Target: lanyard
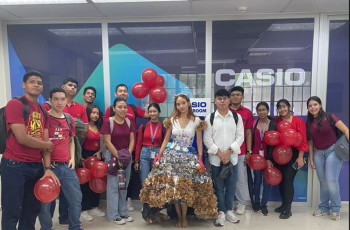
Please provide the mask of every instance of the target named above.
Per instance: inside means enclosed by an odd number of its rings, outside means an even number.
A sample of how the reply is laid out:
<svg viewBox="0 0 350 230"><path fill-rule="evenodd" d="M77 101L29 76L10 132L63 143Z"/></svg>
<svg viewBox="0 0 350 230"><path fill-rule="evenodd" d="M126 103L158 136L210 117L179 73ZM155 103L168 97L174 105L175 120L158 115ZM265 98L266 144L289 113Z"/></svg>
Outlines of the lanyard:
<svg viewBox="0 0 350 230"><path fill-rule="evenodd" d="M152 145L153 147L155 137L159 126L160 122L157 123L156 129L154 133L153 134L152 122L149 122L150 126L150 130L151 136Z"/></svg>
<svg viewBox="0 0 350 230"><path fill-rule="evenodd" d="M263 144L264 134L266 130L266 126L267 128L268 122L269 120L267 119L265 123L264 128L262 128L260 123L259 121L259 125L260 129L259 128L261 143L261 149L263 149Z"/></svg>

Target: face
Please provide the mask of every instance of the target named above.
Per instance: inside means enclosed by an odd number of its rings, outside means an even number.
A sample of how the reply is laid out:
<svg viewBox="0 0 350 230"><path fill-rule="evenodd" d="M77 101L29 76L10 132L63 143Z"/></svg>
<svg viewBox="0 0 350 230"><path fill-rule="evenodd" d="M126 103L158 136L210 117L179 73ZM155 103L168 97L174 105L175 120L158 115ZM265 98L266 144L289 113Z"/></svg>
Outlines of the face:
<svg viewBox="0 0 350 230"><path fill-rule="evenodd" d="M51 98L50 99L52 109L58 111L63 111L64 107L65 108L67 100L66 95L62 92L55 92L57 93L53 93Z"/></svg>
<svg viewBox="0 0 350 230"><path fill-rule="evenodd" d="M99 110L97 108L93 108L91 113L90 114L90 120L94 122L96 122L99 118Z"/></svg>
<svg viewBox="0 0 350 230"><path fill-rule="evenodd" d="M41 78L37 76L30 76L27 80L27 81L22 83L22 86L26 93L33 96L38 96L42 93L43 89L43 83L42 78Z"/></svg>
<svg viewBox="0 0 350 230"><path fill-rule="evenodd" d="M187 103L187 100L184 98L180 96L176 99L176 108L179 112L180 110L180 113L187 113L190 105L188 101Z"/></svg>
<svg viewBox="0 0 350 230"><path fill-rule="evenodd" d="M237 91L233 91L232 93L231 91L230 98L230 102L233 104L241 104L242 101L244 97L242 93L243 92Z"/></svg>
<svg viewBox="0 0 350 230"><path fill-rule="evenodd" d="M265 119L268 115L269 111L264 105L260 105L259 107L258 105L257 111L258 117L261 119Z"/></svg>
<svg viewBox="0 0 350 230"><path fill-rule="evenodd" d="M316 117L317 115L318 117L319 112L322 107L322 105L316 101L314 100L310 100L308 104L308 112L312 115Z"/></svg>
<svg viewBox="0 0 350 230"><path fill-rule="evenodd" d="M278 109L277 107L278 111L278 114L282 117L288 116L290 112L290 108L284 103L282 101L279 105Z"/></svg>
<svg viewBox="0 0 350 230"><path fill-rule="evenodd" d="M215 105L217 106L218 110L225 110L227 109L228 111L228 106L230 101L228 97L226 96L217 96L215 99Z"/></svg>
<svg viewBox="0 0 350 230"><path fill-rule="evenodd" d="M65 91L67 95L74 97L76 95L77 91L77 84L72 82L67 82L67 83L62 86L62 87Z"/></svg>
<svg viewBox="0 0 350 230"><path fill-rule="evenodd" d="M116 93L115 91L115 96L119 98L123 98L126 101L128 97L128 89L124 86L120 86L119 88L118 86Z"/></svg>
<svg viewBox="0 0 350 230"><path fill-rule="evenodd" d="M159 117L159 113L157 109L155 107L151 106L148 110L148 113L152 121L153 120L158 119Z"/></svg>
<svg viewBox="0 0 350 230"><path fill-rule="evenodd" d="M119 116L124 118L126 114L127 110L127 103L123 101L118 101L120 102L117 102L114 108L115 114Z"/></svg>
<svg viewBox="0 0 350 230"><path fill-rule="evenodd" d="M93 90L89 89L88 89L83 96L84 101L89 104L89 103L93 103L93 100L94 102L96 96Z"/></svg>

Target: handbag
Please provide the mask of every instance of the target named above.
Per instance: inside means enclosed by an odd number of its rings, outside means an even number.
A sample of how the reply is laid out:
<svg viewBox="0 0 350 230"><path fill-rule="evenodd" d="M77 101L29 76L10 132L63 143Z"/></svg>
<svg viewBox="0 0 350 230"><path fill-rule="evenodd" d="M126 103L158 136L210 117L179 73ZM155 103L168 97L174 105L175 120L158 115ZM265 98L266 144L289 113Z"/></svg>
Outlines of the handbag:
<svg viewBox="0 0 350 230"><path fill-rule="evenodd" d="M349 143L346 138L345 135L342 135L336 142L334 148L334 150L338 157L344 161L349 161Z"/></svg>
<svg viewBox="0 0 350 230"><path fill-rule="evenodd" d="M233 169L234 165L230 162L226 163L228 164L223 164L221 168L221 170L218 175L218 178L223 179L227 178L233 171Z"/></svg>

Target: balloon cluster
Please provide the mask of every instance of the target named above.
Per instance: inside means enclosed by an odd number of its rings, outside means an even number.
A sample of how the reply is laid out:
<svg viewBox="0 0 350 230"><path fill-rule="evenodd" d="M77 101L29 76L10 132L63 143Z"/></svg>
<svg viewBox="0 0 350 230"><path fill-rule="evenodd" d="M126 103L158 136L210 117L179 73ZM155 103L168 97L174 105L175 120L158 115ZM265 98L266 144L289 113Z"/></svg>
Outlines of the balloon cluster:
<svg viewBox="0 0 350 230"><path fill-rule="evenodd" d="M84 184L88 182L89 182L90 189L96 193L102 193L106 191L107 181L106 175L107 173L107 165L104 161L99 161L97 157L95 156L91 156L86 159L86 160L83 168L80 168L76 169L76 173L80 184Z"/></svg>
<svg viewBox="0 0 350 230"><path fill-rule="evenodd" d="M142 73L142 78L143 82L138 82L133 85L131 90L133 95L137 98L140 99L145 97L149 94L152 102L161 103L165 102L167 95L166 91L163 87L165 83L163 76L157 74L157 73L154 69L150 68L146 68Z"/></svg>

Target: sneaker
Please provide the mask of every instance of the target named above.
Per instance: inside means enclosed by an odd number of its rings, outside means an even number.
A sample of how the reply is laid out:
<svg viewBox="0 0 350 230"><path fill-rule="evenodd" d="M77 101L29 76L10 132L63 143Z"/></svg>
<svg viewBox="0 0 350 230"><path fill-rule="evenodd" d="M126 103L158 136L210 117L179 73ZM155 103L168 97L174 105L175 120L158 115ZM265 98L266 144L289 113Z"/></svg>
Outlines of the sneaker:
<svg viewBox="0 0 350 230"><path fill-rule="evenodd" d="M238 215L242 215L245 214L245 205L240 203L237 204L237 208L236 212Z"/></svg>
<svg viewBox="0 0 350 230"><path fill-rule="evenodd" d="M215 225L218 226L224 226L225 218L226 220L225 215L225 213L221 211L219 211L217 219L215 221Z"/></svg>
<svg viewBox="0 0 350 230"><path fill-rule="evenodd" d="M261 205L260 208L263 215L266 216L269 214L268 210L266 205Z"/></svg>
<svg viewBox="0 0 350 230"><path fill-rule="evenodd" d="M333 220L335 220L336 221L341 219L340 214L341 213L333 212L330 214L330 219Z"/></svg>
<svg viewBox="0 0 350 230"><path fill-rule="evenodd" d="M228 210L226 214L226 220L232 223L238 223L240 221L238 217L235 216L232 210Z"/></svg>
<svg viewBox="0 0 350 230"><path fill-rule="evenodd" d="M122 225L126 223L125 220L120 217L116 217L116 219L112 220L111 221L118 225Z"/></svg>
<svg viewBox="0 0 350 230"><path fill-rule="evenodd" d="M63 226L68 226L69 224L69 220L67 219L68 220L60 221L59 219L59 224Z"/></svg>
<svg viewBox="0 0 350 230"><path fill-rule="evenodd" d="M121 218L125 220L127 222L132 222L133 220L133 218L127 215L125 216L121 216Z"/></svg>
<svg viewBox="0 0 350 230"><path fill-rule="evenodd" d="M253 203L253 210L254 212L258 212L260 209L260 204L258 203Z"/></svg>
<svg viewBox="0 0 350 230"><path fill-rule="evenodd" d="M316 210L311 214L316 217L320 217L324 215L326 215L328 214L324 212L318 209Z"/></svg>
<svg viewBox="0 0 350 230"><path fill-rule="evenodd" d="M292 212L290 211L285 210L280 214L279 218L282 219L288 219L292 216Z"/></svg>
<svg viewBox="0 0 350 230"><path fill-rule="evenodd" d="M281 206L277 207L274 211L277 213L281 213L285 210L285 206L283 203Z"/></svg>
<svg viewBox="0 0 350 230"><path fill-rule="evenodd" d="M89 211L90 215L99 216L100 217L104 217L105 216L105 212L104 212L98 208L96 207L94 208L91 210L90 209L90 213Z"/></svg>
<svg viewBox="0 0 350 230"><path fill-rule="evenodd" d="M130 197L128 198L127 199L127 207L128 211L132 212L133 211L134 211L133 203Z"/></svg>
<svg viewBox="0 0 350 230"><path fill-rule="evenodd" d="M93 217L87 212L89 211L83 211L82 213L81 211L81 216L80 216L82 220L87 221L92 221L93 219Z"/></svg>

